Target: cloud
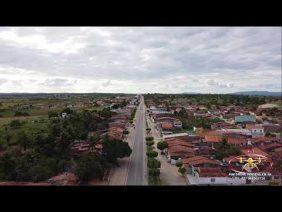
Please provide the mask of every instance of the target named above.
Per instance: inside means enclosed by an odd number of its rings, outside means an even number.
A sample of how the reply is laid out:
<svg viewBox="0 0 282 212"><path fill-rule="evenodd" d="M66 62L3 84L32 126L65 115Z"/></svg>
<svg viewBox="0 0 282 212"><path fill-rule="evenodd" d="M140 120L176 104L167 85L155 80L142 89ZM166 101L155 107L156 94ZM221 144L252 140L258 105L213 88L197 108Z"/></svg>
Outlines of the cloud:
<svg viewBox="0 0 282 212"><path fill-rule="evenodd" d="M109 80L103 83L102 84L103 87L107 87L113 85L111 82L111 80Z"/></svg>
<svg viewBox="0 0 282 212"><path fill-rule="evenodd" d="M8 81L7 80L7 79L0 78L0 86Z"/></svg>
<svg viewBox="0 0 282 212"><path fill-rule="evenodd" d="M81 27L15 27L9 28L3 27L0 31L0 78L19 80L23 83L9 88L10 83L5 83L6 88L1 87L1 91L22 91L37 92L41 89L45 91L54 91L57 87L63 92L93 92L100 90L111 92L203 92L228 92L257 89L259 84L264 84L266 90L277 91L281 84L281 27L275 27L209 27Z"/></svg>
<svg viewBox="0 0 282 212"><path fill-rule="evenodd" d="M41 84L41 85L55 87L65 87L72 86L78 82L76 80L72 81L66 79L56 78L54 79L47 79L42 83Z"/></svg>

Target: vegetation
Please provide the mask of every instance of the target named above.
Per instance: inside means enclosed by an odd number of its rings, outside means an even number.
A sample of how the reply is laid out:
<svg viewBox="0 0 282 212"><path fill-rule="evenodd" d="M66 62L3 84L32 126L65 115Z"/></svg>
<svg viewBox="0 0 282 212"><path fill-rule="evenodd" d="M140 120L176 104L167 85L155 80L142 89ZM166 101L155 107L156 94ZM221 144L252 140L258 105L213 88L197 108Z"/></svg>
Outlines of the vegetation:
<svg viewBox="0 0 282 212"><path fill-rule="evenodd" d="M165 141L161 141L157 143L157 148L162 151L167 148L168 148L168 143Z"/></svg>
<svg viewBox="0 0 282 212"><path fill-rule="evenodd" d="M146 137L146 141L153 141L155 139L152 137Z"/></svg>
<svg viewBox="0 0 282 212"><path fill-rule="evenodd" d="M106 136L103 142L103 155L105 156L106 160L113 164L117 165L117 159L130 156L130 155L132 151L127 142L115 140L111 140Z"/></svg>
<svg viewBox="0 0 282 212"><path fill-rule="evenodd" d="M148 141L146 141L146 145L149 146L155 145L153 144L156 143L152 140Z"/></svg>
<svg viewBox="0 0 282 212"><path fill-rule="evenodd" d="M100 157L96 154L88 153L90 154L83 155L78 159L77 163L77 167L75 171L76 174L82 183L88 182L90 180L94 178L102 179L103 176L105 171L108 166L107 162Z"/></svg>
<svg viewBox="0 0 282 212"><path fill-rule="evenodd" d="M161 167L161 162L154 158L148 158L147 164L148 168L153 169L157 169Z"/></svg>
<svg viewBox="0 0 282 212"><path fill-rule="evenodd" d="M231 144L227 143L226 139L223 139L223 142L217 143L215 146L216 151L215 156L217 159L221 160L226 157L228 157L234 155L240 155L241 153L240 149L235 146Z"/></svg>
<svg viewBox="0 0 282 212"><path fill-rule="evenodd" d="M153 150L151 151L147 151L146 155L149 157L154 158L158 156L158 152L157 152Z"/></svg>
<svg viewBox="0 0 282 212"><path fill-rule="evenodd" d="M187 172L186 171L185 167L179 167L178 172L182 175L183 175Z"/></svg>
<svg viewBox="0 0 282 212"><path fill-rule="evenodd" d="M76 173L81 181L85 182L92 178L99 178L103 176L105 170L111 166L117 164L117 158L127 157L131 154L131 150L126 142L111 140L107 137L104 138L102 154L95 153L91 153L78 157L73 155L71 151L71 147L76 140L84 140L88 138L88 133L102 127L107 127L109 119L113 114L109 109L95 110L72 110L66 108L56 112L46 112L42 118L38 118L24 119L24 121L16 120L12 120L7 124L3 124L0 128L0 151L4 152L0 155L0 180L7 181L29 181L36 182L46 180L53 176L66 171L71 171ZM96 135L89 138L93 146L100 140L100 136ZM70 115L66 118L53 118L64 112Z"/></svg>
<svg viewBox="0 0 282 212"><path fill-rule="evenodd" d="M178 161L177 163L176 161L176 166L180 168L180 166L181 168L183 164L182 161Z"/></svg>

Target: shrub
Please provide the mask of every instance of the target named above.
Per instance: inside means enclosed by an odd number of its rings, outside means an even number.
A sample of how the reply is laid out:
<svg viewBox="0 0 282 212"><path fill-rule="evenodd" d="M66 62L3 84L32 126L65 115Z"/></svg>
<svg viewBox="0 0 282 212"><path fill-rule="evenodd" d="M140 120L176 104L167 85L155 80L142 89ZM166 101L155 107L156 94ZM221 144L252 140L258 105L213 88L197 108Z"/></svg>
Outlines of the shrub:
<svg viewBox="0 0 282 212"><path fill-rule="evenodd" d="M183 164L182 161L178 161L177 163L176 161L176 166L180 168L180 166L181 168Z"/></svg>
<svg viewBox="0 0 282 212"><path fill-rule="evenodd" d="M17 120L12 120L10 123L10 127L15 128L21 127L23 124L21 121Z"/></svg>
<svg viewBox="0 0 282 212"><path fill-rule="evenodd" d="M152 137L146 137L146 141L153 141L155 139Z"/></svg>
<svg viewBox="0 0 282 212"><path fill-rule="evenodd" d="M154 141L146 141L146 145L149 146L150 146L154 145Z"/></svg>
<svg viewBox="0 0 282 212"><path fill-rule="evenodd" d="M49 111L48 114L49 119L50 118L54 117L58 117L59 115L57 112L53 111Z"/></svg>
<svg viewBox="0 0 282 212"><path fill-rule="evenodd" d="M147 146L147 153L149 151L153 151L154 149L154 147L152 146Z"/></svg>
<svg viewBox="0 0 282 212"><path fill-rule="evenodd" d="M186 169L184 167L180 167L178 170L178 172L182 175L184 175L186 173Z"/></svg>
<svg viewBox="0 0 282 212"><path fill-rule="evenodd" d="M29 113L20 111L16 111L14 115L15 116L29 116Z"/></svg>
<svg viewBox="0 0 282 212"><path fill-rule="evenodd" d="M159 143L158 141L157 148L162 151L163 150L167 148L168 148L168 143L165 141L160 141Z"/></svg>
<svg viewBox="0 0 282 212"><path fill-rule="evenodd" d="M129 131L128 130L124 130L123 133L124 134L129 134Z"/></svg>
<svg viewBox="0 0 282 212"><path fill-rule="evenodd" d="M145 154L147 154L147 156L153 158L158 156L158 152L154 151L149 151Z"/></svg>
<svg viewBox="0 0 282 212"><path fill-rule="evenodd" d="M158 169L149 169L149 175L152 176L159 176L160 174L160 170Z"/></svg>
<svg viewBox="0 0 282 212"><path fill-rule="evenodd" d="M153 158L148 158L147 164L148 168L152 169L156 169L161 167L161 162Z"/></svg>

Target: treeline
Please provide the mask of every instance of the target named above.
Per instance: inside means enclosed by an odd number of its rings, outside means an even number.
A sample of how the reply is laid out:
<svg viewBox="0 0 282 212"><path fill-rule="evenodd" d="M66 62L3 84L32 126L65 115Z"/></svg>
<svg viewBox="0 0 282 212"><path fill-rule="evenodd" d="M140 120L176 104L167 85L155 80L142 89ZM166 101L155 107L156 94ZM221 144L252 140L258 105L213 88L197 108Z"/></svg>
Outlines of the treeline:
<svg viewBox="0 0 282 212"><path fill-rule="evenodd" d="M86 182L94 177L102 178L106 169L117 164L117 158L128 156L131 154L131 150L126 142L111 140L106 136L93 138L89 139L92 143L93 149L98 142L102 143L102 153L98 153L94 151L80 156L72 156L71 147L76 140L83 140L88 139L88 133L96 130L100 127L107 127L107 121L112 115L110 109L105 109L101 111L81 111L83 112L72 111L67 118L50 118L50 123L46 132L44 133L39 132L32 136L24 131L19 131L18 139L16 144L8 147L0 157L0 180L7 181L31 181L35 182L47 180L49 178L62 172L69 171L76 173L81 182ZM11 123L13 127L21 127L21 123L15 122Z"/></svg>
<svg viewBox="0 0 282 212"><path fill-rule="evenodd" d="M280 97L268 96L248 96L242 95L220 94L145 94L144 97L145 101L150 100L148 99L152 100L156 104L160 104L164 101L168 101L173 104L174 103L181 100L185 101L192 104L196 104L203 105L209 108L213 105L217 106L227 106L229 105L242 106L246 107L250 109L256 109L258 105L268 103L266 102L271 102L281 100L281 98Z"/></svg>

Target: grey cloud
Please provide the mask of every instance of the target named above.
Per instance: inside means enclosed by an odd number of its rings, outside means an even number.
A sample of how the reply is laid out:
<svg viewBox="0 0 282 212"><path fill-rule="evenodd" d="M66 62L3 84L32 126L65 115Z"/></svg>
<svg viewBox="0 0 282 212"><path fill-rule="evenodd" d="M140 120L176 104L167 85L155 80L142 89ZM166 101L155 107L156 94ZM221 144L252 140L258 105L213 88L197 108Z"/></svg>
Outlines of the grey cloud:
<svg viewBox="0 0 282 212"><path fill-rule="evenodd" d="M103 87L107 87L111 85L113 85L111 81L112 80L109 80L103 83L102 84Z"/></svg>
<svg viewBox="0 0 282 212"><path fill-rule="evenodd" d="M77 83L77 81L72 81L65 79L58 78L54 79L47 79L42 83L41 84L41 85L53 87L60 87L71 86Z"/></svg>
<svg viewBox="0 0 282 212"><path fill-rule="evenodd" d="M0 39L0 65L34 71L39 74L61 78L70 77L81 79L103 80L102 86L107 87L111 84L111 80L124 80L134 82L137 87L140 82L152 83L156 80L162 81L180 75L188 78L192 75L207 75L211 73L217 73L218 80L211 79L206 84L217 89L236 87L240 90L240 83L249 78L259 71L265 72L268 79L276 76L270 76L273 71L281 70L281 28L233 28L223 27L219 28L175 27L170 28L146 27L135 28L131 27L112 28L108 27L100 28L88 28L83 31L79 28L49 27L45 28L14 28L18 36L25 37L36 35L42 35L49 43L59 43L71 38L74 43L84 43L83 47L76 53L69 54L61 53L54 53L41 49L36 49L30 46L21 46L11 41L7 42ZM68 86L68 81L46 81L45 86ZM231 80L227 82L220 78L228 74L235 77L236 83ZM194 79L194 83L200 86L201 82ZM11 29L5 27L5 31Z"/></svg>

